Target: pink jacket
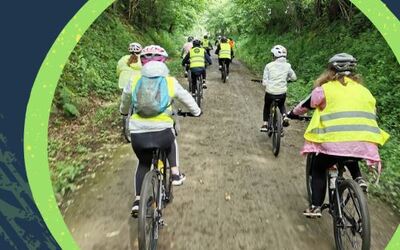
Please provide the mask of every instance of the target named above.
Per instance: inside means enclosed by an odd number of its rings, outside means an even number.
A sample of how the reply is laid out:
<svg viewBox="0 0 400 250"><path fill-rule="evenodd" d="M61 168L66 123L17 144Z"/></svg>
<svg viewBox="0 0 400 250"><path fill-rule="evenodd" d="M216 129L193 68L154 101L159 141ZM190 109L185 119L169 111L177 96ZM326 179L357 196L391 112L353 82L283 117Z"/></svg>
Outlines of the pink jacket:
<svg viewBox="0 0 400 250"><path fill-rule="evenodd" d="M365 159L370 166L377 165L378 167L378 173L381 169L381 161L378 150L378 146L374 143L361 141L357 142L337 142L317 143L311 142L306 140L300 154L315 153L322 153L330 155L343 156L353 157ZM312 91L311 98L311 107L315 108L324 109L326 105L326 101L324 92L322 87L317 87ZM301 115L305 114L309 110L298 104L292 112L296 115Z"/></svg>

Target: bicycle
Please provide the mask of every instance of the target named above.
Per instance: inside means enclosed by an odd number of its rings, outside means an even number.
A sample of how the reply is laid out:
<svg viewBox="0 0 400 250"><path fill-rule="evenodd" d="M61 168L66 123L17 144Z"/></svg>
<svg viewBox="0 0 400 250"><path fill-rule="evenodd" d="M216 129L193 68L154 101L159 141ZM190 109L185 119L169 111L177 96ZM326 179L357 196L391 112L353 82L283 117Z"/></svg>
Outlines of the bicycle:
<svg viewBox="0 0 400 250"><path fill-rule="evenodd" d="M203 77L201 71L200 73L196 73L194 79L195 87L194 92L191 88L190 92L195 94L195 100L199 107L201 108L201 104L203 97ZM190 87L193 88L193 86ZM190 85L192 85L191 83Z"/></svg>
<svg viewBox="0 0 400 250"><path fill-rule="evenodd" d="M328 192L329 196L329 203L322 204L321 211L327 209L332 217L333 221L334 233L336 249L347 249L349 245L355 249L370 249L370 221L367 203L363 192L358 183L351 179L347 179L342 175L345 171L346 160L343 161L328 170L327 171ZM306 182L308 199L311 205L311 182L312 178L311 173L311 168L315 154L308 154L306 168ZM356 241L357 236L360 236L361 242ZM354 207L354 215L351 214L351 208Z"/></svg>
<svg viewBox="0 0 400 250"><path fill-rule="evenodd" d="M268 123L269 125L267 135L268 133L268 137L272 138L272 151L275 157L277 157L279 153L280 149L280 142L283 129L282 121L283 121L282 115L278 106L279 99L273 99L270 109L270 114L268 119ZM252 79L251 81L255 82L262 83L262 80Z"/></svg>
<svg viewBox="0 0 400 250"><path fill-rule="evenodd" d="M159 229L163 228L166 224L163 218L163 209L173 200L172 177L171 169L168 163L166 153L164 150L156 148L153 151L153 155L151 169L145 176L143 182L141 190L141 197L139 203L138 220L138 241L139 249L143 250L146 249L157 249L157 245L159 236ZM188 116L193 116L190 112L183 112L179 110L176 115L185 117Z"/></svg>
<svg viewBox="0 0 400 250"><path fill-rule="evenodd" d="M227 77L227 66L225 60L222 60L221 65L222 63L221 68L221 80L224 82L222 83L226 83Z"/></svg>

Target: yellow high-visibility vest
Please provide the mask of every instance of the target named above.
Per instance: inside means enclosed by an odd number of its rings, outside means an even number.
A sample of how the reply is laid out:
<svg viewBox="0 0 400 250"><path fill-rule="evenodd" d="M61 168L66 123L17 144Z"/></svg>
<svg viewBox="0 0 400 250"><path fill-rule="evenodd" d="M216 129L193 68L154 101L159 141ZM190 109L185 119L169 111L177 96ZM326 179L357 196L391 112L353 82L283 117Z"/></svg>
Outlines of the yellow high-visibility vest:
<svg viewBox="0 0 400 250"><path fill-rule="evenodd" d="M229 43L220 43L220 47L219 56L220 59L225 59L223 58L231 59L231 48Z"/></svg>
<svg viewBox="0 0 400 250"><path fill-rule="evenodd" d="M126 55L119 60L117 66L117 76L119 77L118 84L119 88L122 89L128 84L132 76L139 75L142 67L142 65L139 57L137 63L132 63L128 65L129 58L130 60L131 55Z"/></svg>
<svg viewBox="0 0 400 250"><path fill-rule="evenodd" d="M149 122L158 122L169 123L173 123L173 120L171 116L173 111L172 109L172 105L170 105L164 112L154 117L146 118L142 117L135 113L129 118L132 120L137 120ZM176 80L172 77L166 77L167 82L168 94L171 100L174 98L175 94L174 81ZM141 75L137 75L139 76L134 76L131 85L132 94L134 93L136 86L139 81L141 77Z"/></svg>
<svg viewBox="0 0 400 250"><path fill-rule="evenodd" d="M190 50L190 68L201 67L205 67L205 52L204 48L196 47L195 47Z"/></svg>
<svg viewBox="0 0 400 250"><path fill-rule="evenodd" d="M318 143L331 142L338 142L361 141L370 142L382 145L388 140L389 134L379 128L376 119L375 107L376 101L375 99L367 88L345 76L345 81L346 85L342 85L339 81L331 81L322 85L326 100L326 107L322 110L317 108L314 113L309 125L303 137L309 141Z"/></svg>
<svg viewBox="0 0 400 250"><path fill-rule="evenodd" d="M204 48L209 48L209 40L208 39L204 39L202 42L203 49Z"/></svg>

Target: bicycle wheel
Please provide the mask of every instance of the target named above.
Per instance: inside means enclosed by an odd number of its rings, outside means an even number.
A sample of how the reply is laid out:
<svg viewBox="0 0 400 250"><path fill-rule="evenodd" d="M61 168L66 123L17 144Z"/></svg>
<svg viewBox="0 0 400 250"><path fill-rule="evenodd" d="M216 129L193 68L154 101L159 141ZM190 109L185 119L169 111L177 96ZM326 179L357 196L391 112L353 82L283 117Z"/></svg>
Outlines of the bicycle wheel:
<svg viewBox="0 0 400 250"><path fill-rule="evenodd" d="M159 183L157 175L155 171L149 171L145 176L142 186L141 191L141 196L139 204L138 223L138 244L140 250L157 249L158 230L157 211L157 206L159 191Z"/></svg>
<svg viewBox="0 0 400 250"><path fill-rule="evenodd" d="M335 201L335 205L334 209L335 213L333 217L333 222L336 248L340 250L349 249L360 249L365 250L370 249L370 222L368 208L366 200L361 188L359 186L354 180L347 179L340 183L338 189L340 201ZM338 207L339 205L343 216L339 218L339 213Z"/></svg>
<svg viewBox="0 0 400 250"><path fill-rule="evenodd" d="M221 78L224 84L226 81L226 67L225 62L222 62L221 74Z"/></svg>
<svg viewBox="0 0 400 250"><path fill-rule="evenodd" d="M310 207L312 203L312 192L311 185L312 179L311 168L312 164L315 154L311 153L309 153L308 155L307 153L306 168L306 182L307 198L309 202Z"/></svg>
<svg viewBox="0 0 400 250"><path fill-rule="evenodd" d="M282 127L282 116L278 108L275 108L274 111L272 127L273 126L272 144L273 148L273 154L277 157L279 153L280 147L280 143Z"/></svg>
<svg viewBox="0 0 400 250"><path fill-rule="evenodd" d="M196 98L195 96L196 102L201 109L201 89L202 87L201 78L202 77L198 76L196 78Z"/></svg>

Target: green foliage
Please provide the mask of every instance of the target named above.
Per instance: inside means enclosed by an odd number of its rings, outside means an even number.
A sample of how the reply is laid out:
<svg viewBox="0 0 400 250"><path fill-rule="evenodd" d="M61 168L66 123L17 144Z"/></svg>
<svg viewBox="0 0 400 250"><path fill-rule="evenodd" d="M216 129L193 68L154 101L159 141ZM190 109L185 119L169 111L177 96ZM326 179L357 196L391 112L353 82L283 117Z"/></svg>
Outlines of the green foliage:
<svg viewBox="0 0 400 250"><path fill-rule="evenodd" d="M56 193L60 193L62 196L66 192L70 190L74 190L76 186L75 187L74 180L83 172L81 171L85 168L81 165L77 165L76 163L58 162L53 172L52 171L53 186Z"/></svg>

